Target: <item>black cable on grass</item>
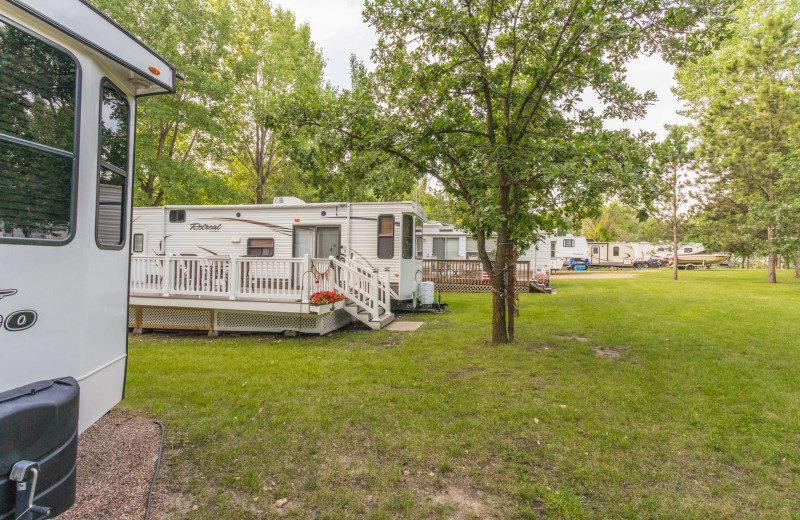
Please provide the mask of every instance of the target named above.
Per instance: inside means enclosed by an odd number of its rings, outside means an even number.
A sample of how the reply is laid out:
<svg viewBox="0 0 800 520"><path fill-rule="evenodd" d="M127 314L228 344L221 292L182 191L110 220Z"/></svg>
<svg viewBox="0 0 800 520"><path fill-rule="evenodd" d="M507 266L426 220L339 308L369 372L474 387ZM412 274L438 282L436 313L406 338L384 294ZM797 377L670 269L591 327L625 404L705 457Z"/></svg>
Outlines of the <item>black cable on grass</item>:
<svg viewBox="0 0 800 520"><path fill-rule="evenodd" d="M160 468L162 457L165 432L165 427L161 422L156 420L154 423L159 425L161 432L161 437L156 466L148 495L144 520L148 520L149 518L151 506L152 496Z"/></svg>

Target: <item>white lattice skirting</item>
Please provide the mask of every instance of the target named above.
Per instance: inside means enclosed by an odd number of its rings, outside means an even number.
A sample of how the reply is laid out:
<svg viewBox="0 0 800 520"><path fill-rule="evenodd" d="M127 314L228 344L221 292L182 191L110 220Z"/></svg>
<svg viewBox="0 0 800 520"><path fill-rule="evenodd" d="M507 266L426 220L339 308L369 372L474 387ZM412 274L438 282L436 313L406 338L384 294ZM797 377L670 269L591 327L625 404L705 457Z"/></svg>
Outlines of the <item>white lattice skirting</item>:
<svg viewBox="0 0 800 520"><path fill-rule="evenodd" d="M323 314L306 314L227 310L195 309L171 307L155 307L132 305L129 309L129 327L143 329L215 330L221 332L255 332L278 333L286 331L294 331L311 334L325 334L352 323L353 317L343 309Z"/></svg>

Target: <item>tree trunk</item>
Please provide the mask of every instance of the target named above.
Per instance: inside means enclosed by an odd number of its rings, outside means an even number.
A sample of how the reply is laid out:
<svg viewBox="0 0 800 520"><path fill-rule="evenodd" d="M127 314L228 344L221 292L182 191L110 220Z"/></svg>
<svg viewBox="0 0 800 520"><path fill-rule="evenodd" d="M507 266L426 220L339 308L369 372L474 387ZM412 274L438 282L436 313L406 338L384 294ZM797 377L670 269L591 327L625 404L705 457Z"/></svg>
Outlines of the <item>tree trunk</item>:
<svg viewBox="0 0 800 520"><path fill-rule="evenodd" d="M508 344L508 338L506 324L506 304L505 299L506 293L505 280L503 275L504 271L506 248L498 247L495 256L494 266L485 248L486 235L480 228L477 234L477 242L478 252L484 268L489 275L492 289L492 344ZM506 242L507 231L501 228L498 232L497 243L501 244Z"/></svg>
<svg viewBox="0 0 800 520"><path fill-rule="evenodd" d="M677 212L678 208L677 179L677 172L673 178L673 189L672 212L673 249L673 269L672 280L678 280L678 227Z"/></svg>
<svg viewBox="0 0 800 520"><path fill-rule="evenodd" d="M507 295L507 330L509 343L514 341L514 324L516 305L515 282L516 275L515 270L515 258L514 254L513 241L509 240L508 245L508 249L506 265Z"/></svg>
<svg viewBox="0 0 800 520"><path fill-rule="evenodd" d="M795 264L794 278L800 278L800 247L798 247L797 249L796 247Z"/></svg>
<svg viewBox="0 0 800 520"><path fill-rule="evenodd" d="M775 229L774 225L770 224L767 229L768 241L770 252L768 258L768 283L777 283L776 274L776 255L773 251L775 235Z"/></svg>

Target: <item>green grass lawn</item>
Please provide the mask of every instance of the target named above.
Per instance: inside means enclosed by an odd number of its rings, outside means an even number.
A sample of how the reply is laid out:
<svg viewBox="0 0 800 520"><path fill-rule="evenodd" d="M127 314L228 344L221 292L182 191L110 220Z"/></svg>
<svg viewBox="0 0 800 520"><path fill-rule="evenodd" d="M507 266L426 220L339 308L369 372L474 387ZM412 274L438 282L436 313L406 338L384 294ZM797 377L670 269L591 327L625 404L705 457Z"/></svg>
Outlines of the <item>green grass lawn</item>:
<svg viewBox="0 0 800 520"><path fill-rule="evenodd" d="M488 294L446 294L452 314L407 317L427 322L418 332L347 330L319 337L148 335L131 338L125 410L161 419L167 426L166 466L158 479L166 485L171 512L162 518L224 519L297 518L798 518L800 510L800 283L783 270L776 287L765 284L765 270L681 272L679 282L670 281L668 271L639 274L636 279L559 280L558 295L522 294L516 344L498 347L489 346L490 303ZM269 507L283 497L290 501L280 510Z"/></svg>

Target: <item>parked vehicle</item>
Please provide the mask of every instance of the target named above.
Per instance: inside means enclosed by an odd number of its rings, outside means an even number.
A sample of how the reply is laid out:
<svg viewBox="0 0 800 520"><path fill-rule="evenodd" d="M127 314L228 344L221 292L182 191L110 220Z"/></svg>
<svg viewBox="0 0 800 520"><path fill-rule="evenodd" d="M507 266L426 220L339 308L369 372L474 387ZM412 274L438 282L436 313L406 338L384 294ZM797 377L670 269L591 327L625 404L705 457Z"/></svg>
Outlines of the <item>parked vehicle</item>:
<svg viewBox="0 0 800 520"><path fill-rule="evenodd" d="M0 0L0 113L0 365L0 519L57 517L74 503L77 436L123 398L127 360L127 279L136 102L138 97L175 92L175 68L88 3L80 0Z"/></svg>

